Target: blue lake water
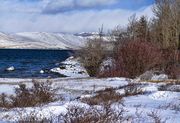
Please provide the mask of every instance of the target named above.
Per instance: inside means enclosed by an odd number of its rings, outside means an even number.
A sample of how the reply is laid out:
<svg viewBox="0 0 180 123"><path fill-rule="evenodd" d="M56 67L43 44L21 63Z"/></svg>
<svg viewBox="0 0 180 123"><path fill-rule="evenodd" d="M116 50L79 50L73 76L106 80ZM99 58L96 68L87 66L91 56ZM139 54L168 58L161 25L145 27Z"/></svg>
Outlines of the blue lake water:
<svg viewBox="0 0 180 123"><path fill-rule="evenodd" d="M69 50L42 50L22 49L0 49L0 78L44 78L49 77L54 78L59 77L63 77L62 75L50 72L49 70L52 68L59 66L60 66L60 63L69 57L73 54L73 51ZM16 69L13 71L6 71L6 68L11 67L12 66ZM41 75L40 70L44 70L45 72L43 75L42 73Z"/></svg>

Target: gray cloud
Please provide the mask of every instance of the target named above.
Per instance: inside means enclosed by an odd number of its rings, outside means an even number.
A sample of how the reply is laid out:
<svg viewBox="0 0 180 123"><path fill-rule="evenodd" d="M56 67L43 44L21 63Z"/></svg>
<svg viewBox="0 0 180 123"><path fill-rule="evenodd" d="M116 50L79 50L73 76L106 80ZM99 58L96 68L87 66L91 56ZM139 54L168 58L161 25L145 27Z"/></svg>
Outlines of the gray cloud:
<svg viewBox="0 0 180 123"><path fill-rule="evenodd" d="M45 6L46 6L48 1L46 0L37 0L36 1L35 5L34 2L30 2L30 0L29 1L28 3L28 0L2 0L0 6L0 14L6 14L8 15L10 13L27 13L25 14L32 13L40 13ZM36 0L34 0L32 0L34 1Z"/></svg>
<svg viewBox="0 0 180 123"><path fill-rule="evenodd" d="M114 4L118 2L118 0L51 0L44 9L43 12L44 13L54 14L58 13L63 12L74 10L79 10L83 9L94 8L94 9L98 7L100 8L101 7L108 6Z"/></svg>
<svg viewBox="0 0 180 123"><path fill-rule="evenodd" d="M72 8L76 5L87 8L89 7L102 6L110 5L114 4L117 0L78 0L74 3L75 0L59 0L63 3L59 4L58 5L59 1L53 2L50 0L33 0L33 2L29 2L30 0L16 0L2 0L0 6L0 31L7 32L29 32L33 31L54 32L68 32L72 33L86 31L98 31L98 29L103 23L105 30L111 29L118 25L125 26L128 22L128 17L135 13L139 16L144 14L151 18L152 14L151 6L134 11L132 10L124 10L119 8L113 9L109 9L105 8L100 10L94 9L86 9L82 11L61 12L57 14L43 14L42 12L46 7L52 5L52 9L57 8L61 5L60 9L65 8Z"/></svg>
<svg viewBox="0 0 180 123"><path fill-rule="evenodd" d="M29 31L29 32L33 31L54 32L65 32L72 33L86 31L98 31L98 29L103 23L105 30L111 29L118 25L125 26L128 22L128 20L129 16L135 13L138 15L136 16L144 15L144 14L149 17L153 16L152 15L151 6L149 6L149 7L135 11L116 9L110 10L112 9L106 9L99 11L93 10L74 12L66 13L62 13L53 15L37 13L29 13L27 14L26 12L22 13L10 13L0 18L0 28L2 31L9 32L22 32Z"/></svg>

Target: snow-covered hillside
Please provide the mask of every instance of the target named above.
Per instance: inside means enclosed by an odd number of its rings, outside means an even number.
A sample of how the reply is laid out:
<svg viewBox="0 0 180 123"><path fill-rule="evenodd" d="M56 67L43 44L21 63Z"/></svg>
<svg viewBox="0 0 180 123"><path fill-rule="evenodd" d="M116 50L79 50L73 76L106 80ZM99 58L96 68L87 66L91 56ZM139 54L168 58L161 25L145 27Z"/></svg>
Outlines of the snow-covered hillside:
<svg viewBox="0 0 180 123"><path fill-rule="evenodd" d="M10 34L0 33L0 48L17 48L24 49L22 48L29 49L77 49L80 47L84 46L86 40L87 39L80 36L76 36L72 34L55 33L37 32L21 32L23 33Z"/></svg>

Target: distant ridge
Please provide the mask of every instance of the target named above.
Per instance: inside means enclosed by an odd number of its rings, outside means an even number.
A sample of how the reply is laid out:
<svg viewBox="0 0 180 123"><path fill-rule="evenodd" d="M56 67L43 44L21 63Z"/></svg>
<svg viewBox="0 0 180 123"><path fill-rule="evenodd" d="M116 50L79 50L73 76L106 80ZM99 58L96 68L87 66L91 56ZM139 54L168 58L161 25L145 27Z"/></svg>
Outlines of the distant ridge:
<svg viewBox="0 0 180 123"><path fill-rule="evenodd" d="M86 41L86 38L82 36L79 35L79 36L71 34L57 33L38 32L24 32L12 34L1 33L0 31L0 48L4 48L23 49L78 49L84 45Z"/></svg>

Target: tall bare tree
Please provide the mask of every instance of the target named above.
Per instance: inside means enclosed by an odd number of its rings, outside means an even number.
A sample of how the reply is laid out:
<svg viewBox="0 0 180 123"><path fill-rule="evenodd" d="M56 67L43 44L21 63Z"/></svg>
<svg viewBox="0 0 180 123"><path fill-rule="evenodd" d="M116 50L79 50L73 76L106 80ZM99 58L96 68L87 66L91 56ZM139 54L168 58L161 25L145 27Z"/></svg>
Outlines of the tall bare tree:
<svg viewBox="0 0 180 123"><path fill-rule="evenodd" d="M130 35L131 39L136 40L137 35L136 31L137 33L137 19L135 14L133 15L129 18L128 30L127 28L127 30Z"/></svg>
<svg viewBox="0 0 180 123"><path fill-rule="evenodd" d="M179 42L180 27L179 23L180 19L180 8L179 4L180 4L179 0L156 0L156 3L153 9L155 16L153 23L153 27L152 31L154 31L155 32L153 36L156 41L160 43L163 49L169 48L170 47L176 49L178 48Z"/></svg>
<svg viewBox="0 0 180 123"><path fill-rule="evenodd" d="M178 0L156 0L156 3L153 9L153 11L155 15L155 17L152 22L151 31L152 40L153 40L159 43L164 51L168 50L166 49L173 51L172 54L174 54L172 59L174 62L178 62L179 60L179 54L180 54L178 49L180 49L180 1Z"/></svg>
<svg viewBox="0 0 180 123"><path fill-rule="evenodd" d="M145 16L141 16L140 19L137 19L135 15L134 15L130 17L129 20L128 28L128 32L130 35L131 39L136 40L146 41L150 41L150 35L149 24L148 20Z"/></svg>
<svg viewBox="0 0 180 123"><path fill-rule="evenodd" d="M137 23L137 39L143 41L150 41L149 31L149 27L147 18L145 16L141 16Z"/></svg>

